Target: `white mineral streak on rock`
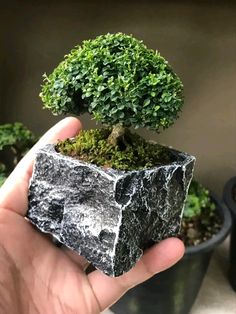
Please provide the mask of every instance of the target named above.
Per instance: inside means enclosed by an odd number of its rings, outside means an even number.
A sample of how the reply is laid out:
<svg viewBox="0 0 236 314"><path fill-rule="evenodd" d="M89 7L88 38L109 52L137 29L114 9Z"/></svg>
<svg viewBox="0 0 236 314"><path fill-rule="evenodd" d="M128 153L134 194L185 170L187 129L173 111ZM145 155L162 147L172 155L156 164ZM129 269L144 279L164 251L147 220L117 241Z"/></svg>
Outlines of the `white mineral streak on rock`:
<svg viewBox="0 0 236 314"><path fill-rule="evenodd" d="M191 156L192 158L189 157L185 164L182 166L183 174L183 182L184 188L187 192L188 191L191 181L193 177L193 170L191 173L191 170L189 174L190 180L187 176L187 167L191 167L191 163L193 163L193 167L194 167L196 159L192 156ZM186 193L185 196L182 208L180 215L180 219L182 219L184 212L185 204L187 197L188 193Z"/></svg>

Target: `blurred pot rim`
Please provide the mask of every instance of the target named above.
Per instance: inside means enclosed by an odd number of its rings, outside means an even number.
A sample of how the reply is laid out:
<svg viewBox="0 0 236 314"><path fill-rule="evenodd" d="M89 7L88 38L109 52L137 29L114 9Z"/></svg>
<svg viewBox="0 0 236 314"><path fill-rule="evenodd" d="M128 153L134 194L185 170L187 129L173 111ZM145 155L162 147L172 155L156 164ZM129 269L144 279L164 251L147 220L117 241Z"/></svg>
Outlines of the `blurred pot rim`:
<svg viewBox="0 0 236 314"><path fill-rule="evenodd" d="M230 210L231 212L235 217L236 219L236 202L233 197L232 192L233 188L235 188L236 186L236 176L233 177L227 181L224 187L223 193L223 197L224 201Z"/></svg>

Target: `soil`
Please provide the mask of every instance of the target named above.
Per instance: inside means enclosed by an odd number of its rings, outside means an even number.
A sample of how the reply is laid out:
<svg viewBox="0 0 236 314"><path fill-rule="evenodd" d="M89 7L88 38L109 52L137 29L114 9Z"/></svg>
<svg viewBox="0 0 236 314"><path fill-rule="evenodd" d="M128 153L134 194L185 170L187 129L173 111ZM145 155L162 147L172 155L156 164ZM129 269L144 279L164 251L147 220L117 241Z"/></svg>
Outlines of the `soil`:
<svg viewBox="0 0 236 314"><path fill-rule="evenodd" d="M206 208L202 211L201 216L190 219L183 219L182 222L180 238L184 242L185 246L195 246L199 244L208 240L218 233L222 226L222 220L218 213L217 209L211 210L213 209Z"/></svg>

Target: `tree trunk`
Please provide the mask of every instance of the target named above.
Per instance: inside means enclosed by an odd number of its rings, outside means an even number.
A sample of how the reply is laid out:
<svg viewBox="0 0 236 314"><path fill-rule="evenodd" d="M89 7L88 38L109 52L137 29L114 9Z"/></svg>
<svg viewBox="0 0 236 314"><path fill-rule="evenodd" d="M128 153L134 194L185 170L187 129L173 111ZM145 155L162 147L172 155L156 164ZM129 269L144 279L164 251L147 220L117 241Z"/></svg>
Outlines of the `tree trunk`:
<svg viewBox="0 0 236 314"><path fill-rule="evenodd" d="M119 140L121 139L124 143L125 142L124 137L124 136L126 132L126 128L122 126L124 125L118 124L114 126L111 133L108 138L108 143L114 146L116 146L117 145Z"/></svg>

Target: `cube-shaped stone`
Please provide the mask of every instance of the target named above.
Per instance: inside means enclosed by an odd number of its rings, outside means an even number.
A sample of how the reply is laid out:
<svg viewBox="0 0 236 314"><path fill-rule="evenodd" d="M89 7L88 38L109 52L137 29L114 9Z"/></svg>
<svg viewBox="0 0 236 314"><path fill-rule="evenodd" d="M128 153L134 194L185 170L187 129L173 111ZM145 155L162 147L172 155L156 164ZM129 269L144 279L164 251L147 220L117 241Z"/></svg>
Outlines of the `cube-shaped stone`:
<svg viewBox="0 0 236 314"><path fill-rule="evenodd" d="M52 234L58 241L85 257L97 268L112 276L118 276L131 269L142 255L144 249L161 240L178 234L180 227L184 203L192 176L195 158L190 155L170 149L170 153L173 161L169 164L148 169L133 171L123 171L103 168L56 152L53 144L48 144L38 152L29 189L29 208L27 214L28 219L43 232Z"/></svg>

